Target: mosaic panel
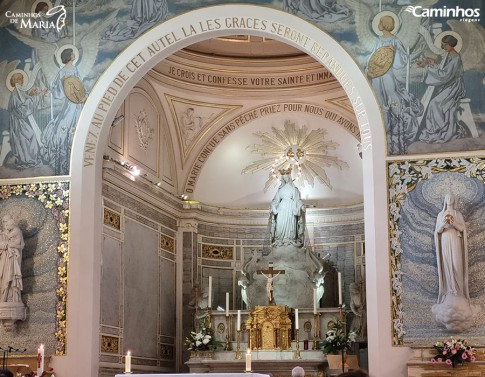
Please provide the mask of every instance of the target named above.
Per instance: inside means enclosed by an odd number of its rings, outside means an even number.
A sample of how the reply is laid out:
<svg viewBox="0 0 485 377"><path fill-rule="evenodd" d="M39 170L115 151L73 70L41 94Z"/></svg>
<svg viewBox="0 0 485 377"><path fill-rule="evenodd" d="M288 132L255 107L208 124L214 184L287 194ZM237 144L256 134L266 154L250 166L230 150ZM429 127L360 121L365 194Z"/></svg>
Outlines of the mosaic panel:
<svg viewBox="0 0 485 377"><path fill-rule="evenodd" d="M162 234L160 236L160 248L164 250L168 251L175 254L176 250L176 243L174 239L166 235Z"/></svg>
<svg viewBox="0 0 485 377"><path fill-rule="evenodd" d="M115 337L102 335L101 338L101 352L104 353L109 353L118 354L119 352L119 338Z"/></svg>
<svg viewBox="0 0 485 377"><path fill-rule="evenodd" d="M485 160L478 158L452 158L428 160L388 162L389 199L390 278L392 301L392 332L394 345L431 345L448 337L453 332L437 321L433 308L437 302L439 291L439 274L436 241L436 224L438 216L442 210L445 196L450 193L455 194L457 210L462 213L466 224L464 237L467 244L469 300L471 304L485 307L485 295L482 288L485 266L483 249L485 226L482 221L485 214ZM464 323L458 334L476 345L485 344L485 329L480 325L485 319L483 310Z"/></svg>
<svg viewBox="0 0 485 377"><path fill-rule="evenodd" d="M16 199L15 209L22 212L21 216L30 219L44 219L47 214L52 217L56 227L47 233L49 238L42 241L51 244L57 251L57 260L55 298L55 346L55 355L66 355L67 315L66 314L69 253L69 201L70 191L69 182L65 181L58 182L6 185L0 186L0 198L3 206L8 207L8 200ZM20 210L29 199L35 199L46 211L42 213L30 213L36 210L33 206ZM24 281L24 290L30 283L25 276ZM39 287L42 287L44 277L39 278ZM24 234L24 238L29 237L29 233L35 231L33 229ZM36 250L30 251L34 253L44 245L38 245ZM49 344L45 341L47 353ZM45 280L50 278L46 275Z"/></svg>
<svg viewBox="0 0 485 377"><path fill-rule="evenodd" d="M106 208L104 208L104 212L103 221L104 224L118 230L121 230L121 218L120 214L117 213Z"/></svg>
<svg viewBox="0 0 485 377"><path fill-rule="evenodd" d="M172 345L162 344L160 346L160 359L165 360L174 360L174 348Z"/></svg>
<svg viewBox="0 0 485 377"><path fill-rule="evenodd" d="M209 245L203 244L202 247L202 257L205 258L217 259L232 260L233 258L233 247L219 246Z"/></svg>

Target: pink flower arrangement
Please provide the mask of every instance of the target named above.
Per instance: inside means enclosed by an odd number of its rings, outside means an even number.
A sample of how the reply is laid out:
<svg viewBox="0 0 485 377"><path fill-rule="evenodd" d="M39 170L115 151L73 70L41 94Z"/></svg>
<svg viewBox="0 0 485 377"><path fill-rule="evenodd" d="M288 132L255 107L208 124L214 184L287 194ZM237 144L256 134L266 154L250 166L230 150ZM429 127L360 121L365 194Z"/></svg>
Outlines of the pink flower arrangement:
<svg viewBox="0 0 485 377"><path fill-rule="evenodd" d="M431 359L431 363L440 363L444 362L448 365L454 367L458 364L462 364L465 362L472 362L476 360L476 351L474 347L470 345L468 341L463 339L455 339L451 336L450 340L446 340L442 342L435 342L434 347L439 353Z"/></svg>

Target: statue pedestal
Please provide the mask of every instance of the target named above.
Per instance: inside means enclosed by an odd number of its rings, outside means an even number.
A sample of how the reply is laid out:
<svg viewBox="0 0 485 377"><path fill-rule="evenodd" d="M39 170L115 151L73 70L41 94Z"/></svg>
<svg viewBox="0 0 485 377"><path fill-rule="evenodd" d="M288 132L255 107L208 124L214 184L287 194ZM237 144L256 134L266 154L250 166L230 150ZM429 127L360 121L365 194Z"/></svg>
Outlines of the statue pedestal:
<svg viewBox="0 0 485 377"><path fill-rule="evenodd" d="M24 321L27 316L27 309L25 305L21 302L0 302L0 324L8 331L12 330L15 324L15 322L19 320Z"/></svg>
<svg viewBox="0 0 485 377"><path fill-rule="evenodd" d="M318 259L309 249L301 248L295 246L287 245L285 246L276 246L271 248L271 252L267 255L262 255L259 259L255 257L245 264L243 274L247 276L246 289L246 293L251 307L268 304L267 283L268 278L256 271L266 270L271 262L275 270L281 270L285 272L278 275L274 273L273 288L274 303L277 305L284 305L294 308L312 308L314 299L314 288L320 288L323 296L324 274L322 260ZM321 296L316 298L320 300Z"/></svg>

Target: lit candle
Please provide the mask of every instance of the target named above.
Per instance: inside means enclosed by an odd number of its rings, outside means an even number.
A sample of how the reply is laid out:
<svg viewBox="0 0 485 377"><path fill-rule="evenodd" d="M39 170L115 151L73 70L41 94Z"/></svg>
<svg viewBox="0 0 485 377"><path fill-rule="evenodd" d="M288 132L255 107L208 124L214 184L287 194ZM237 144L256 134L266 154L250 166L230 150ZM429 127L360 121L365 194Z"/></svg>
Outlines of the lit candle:
<svg viewBox="0 0 485 377"><path fill-rule="evenodd" d="M128 351L125 357L125 373L131 373L131 353L132 352Z"/></svg>
<svg viewBox="0 0 485 377"><path fill-rule="evenodd" d="M125 359L125 373L131 373L131 353L129 350L126 354Z"/></svg>
<svg viewBox="0 0 485 377"><path fill-rule="evenodd" d="M44 346L42 343L38 349L37 360L37 376L42 376L42 375L44 372Z"/></svg>
<svg viewBox="0 0 485 377"><path fill-rule="evenodd" d="M212 306L212 276L209 276L208 291L208 308L211 308Z"/></svg>
<svg viewBox="0 0 485 377"><path fill-rule="evenodd" d="M248 372L252 371L251 370L251 354L250 349L248 349L246 355L246 367L245 371Z"/></svg>
<svg viewBox="0 0 485 377"><path fill-rule="evenodd" d="M338 302L339 306L342 305L342 287L341 272L338 272Z"/></svg>
<svg viewBox="0 0 485 377"><path fill-rule="evenodd" d="M313 288L313 313L316 314L317 314L317 297L316 288Z"/></svg>
<svg viewBox="0 0 485 377"><path fill-rule="evenodd" d="M299 328L299 318L298 309L295 309L295 329L298 330Z"/></svg>
<svg viewBox="0 0 485 377"><path fill-rule="evenodd" d="M237 312L237 331L240 331L241 329L241 312L239 309Z"/></svg>
<svg viewBox="0 0 485 377"><path fill-rule="evenodd" d="M229 317L229 294L230 293L226 292L226 317Z"/></svg>

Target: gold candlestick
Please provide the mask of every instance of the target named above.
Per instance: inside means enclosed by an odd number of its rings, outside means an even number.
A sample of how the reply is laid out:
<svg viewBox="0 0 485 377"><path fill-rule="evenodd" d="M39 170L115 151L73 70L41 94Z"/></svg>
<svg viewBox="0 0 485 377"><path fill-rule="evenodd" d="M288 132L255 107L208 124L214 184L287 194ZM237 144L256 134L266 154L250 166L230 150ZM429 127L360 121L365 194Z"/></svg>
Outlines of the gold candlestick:
<svg viewBox="0 0 485 377"><path fill-rule="evenodd" d="M341 321L344 322L345 322L346 316L345 309L345 305L343 304L339 306L339 316Z"/></svg>
<svg viewBox="0 0 485 377"><path fill-rule="evenodd" d="M295 356L294 354L295 359L301 359L299 344L299 329L296 329L295 332L295 337L296 345Z"/></svg>
<svg viewBox="0 0 485 377"><path fill-rule="evenodd" d="M242 354L240 349L241 335L241 330L237 330L236 348L236 354L235 359L238 360L242 359Z"/></svg>
<svg viewBox="0 0 485 377"><path fill-rule="evenodd" d="M207 322L208 320L207 326L208 328L212 328L212 320L211 309L209 306L207 309Z"/></svg>
<svg viewBox="0 0 485 377"><path fill-rule="evenodd" d="M228 315L227 317L226 315L226 341L224 349L226 351L230 351L232 350L231 333L232 315Z"/></svg>
<svg viewBox="0 0 485 377"><path fill-rule="evenodd" d="M320 339L320 313L316 313L315 315L314 313L314 333L313 344L312 349L314 350L318 349L318 343Z"/></svg>

